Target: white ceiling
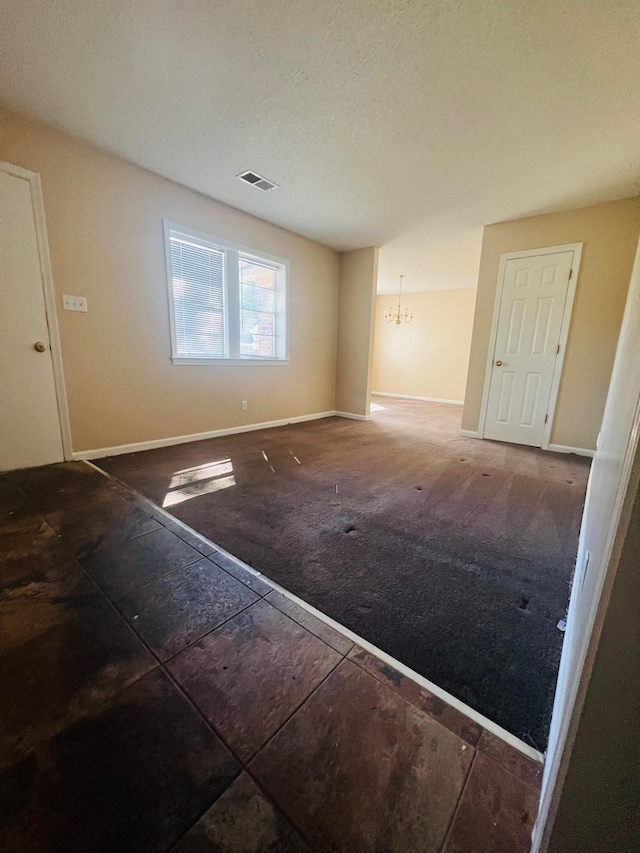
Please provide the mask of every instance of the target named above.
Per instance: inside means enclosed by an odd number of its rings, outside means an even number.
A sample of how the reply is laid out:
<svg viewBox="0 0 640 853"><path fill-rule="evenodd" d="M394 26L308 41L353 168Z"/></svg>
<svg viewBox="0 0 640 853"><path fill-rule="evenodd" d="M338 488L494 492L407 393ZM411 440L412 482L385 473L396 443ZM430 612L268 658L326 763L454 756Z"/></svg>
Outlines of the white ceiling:
<svg viewBox="0 0 640 853"><path fill-rule="evenodd" d="M248 212L342 250L376 244L381 246L381 290L395 290L395 274L407 273L407 289L474 285L481 225L544 211L571 208L632 194L637 190L640 93L638 66L640 38L637 0L263 0L3 0L0 33L0 100L13 109L55 125L156 172ZM280 184L280 189L264 195L234 178L249 168Z"/></svg>

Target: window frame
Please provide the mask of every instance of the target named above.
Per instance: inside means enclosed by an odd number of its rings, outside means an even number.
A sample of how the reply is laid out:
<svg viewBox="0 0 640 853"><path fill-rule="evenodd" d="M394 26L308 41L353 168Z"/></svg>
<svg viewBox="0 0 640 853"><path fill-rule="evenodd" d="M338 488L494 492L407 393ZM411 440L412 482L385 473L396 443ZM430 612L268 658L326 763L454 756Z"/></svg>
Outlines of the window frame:
<svg viewBox="0 0 640 853"><path fill-rule="evenodd" d="M212 236L167 220L163 221L171 349L171 359L174 365L206 365L213 366L232 365L285 365L289 363L289 261L233 242ZM173 235L186 239L223 252L225 352L225 356L187 356L177 354L176 324L170 240ZM276 356L240 356L241 322L241 303L239 273L239 261L241 257L276 268L276 283L275 340Z"/></svg>

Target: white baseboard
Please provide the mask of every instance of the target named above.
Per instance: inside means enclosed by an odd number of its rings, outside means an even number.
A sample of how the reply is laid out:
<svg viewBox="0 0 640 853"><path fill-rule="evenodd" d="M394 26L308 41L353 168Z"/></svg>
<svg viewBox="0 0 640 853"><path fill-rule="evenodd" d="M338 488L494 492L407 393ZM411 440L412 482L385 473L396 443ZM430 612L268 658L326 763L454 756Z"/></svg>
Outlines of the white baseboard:
<svg viewBox="0 0 640 853"><path fill-rule="evenodd" d="M547 448L549 451L561 453L572 454L592 458L595 454L595 450L584 448L567 446L555 444L549 444Z"/></svg>
<svg viewBox="0 0 640 853"><path fill-rule="evenodd" d="M331 414L336 416L351 419L362 421L367 421L371 420L371 416L344 412L336 411Z"/></svg>
<svg viewBox="0 0 640 853"><path fill-rule="evenodd" d="M153 440L83 451L73 452L71 459L76 460L88 460L131 453L185 443L281 426L334 416L339 413L332 411L323 412L277 420L193 434ZM346 414L342 416L359 418L360 416Z"/></svg>
<svg viewBox="0 0 640 853"><path fill-rule="evenodd" d="M574 447L555 444L551 444L547 447L542 449L554 452L569 454L573 454L586 457L593 457L596 451L585 448ZM481 439L482 437L478 431L460 429L459 434L463 436L477 439Z"/></svg>
<svg viewBox="0 0 640 853"><path fill-rule="evenodd" d="M459 434L463 436L478 439L482 439L479 431L460 429Z"/></svg>
<svg viewBox="0 0 640 853"><path fill-rule="evenodd" d="M459 405L464 405L464 400L458 400L410 395L379 391L374 391L371 395L397 398L414 400L438 403L443 403Z"/></svg>

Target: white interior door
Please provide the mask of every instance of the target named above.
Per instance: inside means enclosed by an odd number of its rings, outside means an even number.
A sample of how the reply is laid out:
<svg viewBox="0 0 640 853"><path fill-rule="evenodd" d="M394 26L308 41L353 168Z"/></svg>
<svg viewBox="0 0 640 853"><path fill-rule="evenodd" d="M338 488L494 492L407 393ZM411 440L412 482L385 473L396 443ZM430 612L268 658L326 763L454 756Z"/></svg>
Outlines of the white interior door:
<svg viewBox="0 0 640 853"><path fill-rule="evenodd" d="M541 447L548 409L555 364L557 356L574 253L570 251L549 254L537 254L505 260L504 274L484 433L485 438Z"/></svg>
<svg viewBox="0 0 640 853"><path fill-rule="evenodd" d="M43 285L43 279L29 179L7 172L0 166L0 409L2 422L0 432L0 470L8 470L63 461L63 450Z"/></svg>

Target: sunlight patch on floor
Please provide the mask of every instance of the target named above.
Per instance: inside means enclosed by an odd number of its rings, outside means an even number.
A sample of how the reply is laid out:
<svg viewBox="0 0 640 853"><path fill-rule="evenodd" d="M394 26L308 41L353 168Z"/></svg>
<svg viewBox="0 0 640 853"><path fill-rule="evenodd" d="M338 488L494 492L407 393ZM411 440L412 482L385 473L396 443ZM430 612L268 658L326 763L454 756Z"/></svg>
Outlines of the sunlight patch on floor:
<svg viewBox="0 0 640 853"><path fill-rule="evenodd" d="M173 474L169 489L173 489L211 478L233 473L233 465L229 458L207 463L191 468L178 471Z"/></svg>
<svg viewBox="0 0 640 853"><path fill-rule="evenodd" d="M223 490L236 485L232 462L229 458L174 472L162 505L164 509L201 496Z"/></svg>

